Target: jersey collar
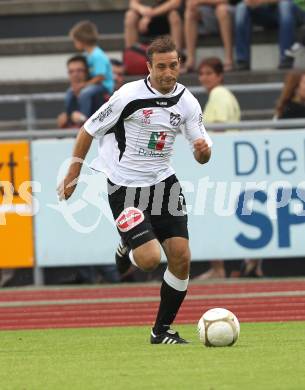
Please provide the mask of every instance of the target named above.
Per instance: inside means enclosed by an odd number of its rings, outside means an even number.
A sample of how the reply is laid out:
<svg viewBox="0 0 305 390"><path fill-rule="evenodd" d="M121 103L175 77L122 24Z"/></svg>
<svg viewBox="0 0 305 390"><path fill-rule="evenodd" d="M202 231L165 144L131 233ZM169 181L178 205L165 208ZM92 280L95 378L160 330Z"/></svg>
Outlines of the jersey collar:
<svg viewBox="0 0 305 390"><path fill-rule="evenodd" d="M169 93L165 94L161 94L159 91L152 87L150 79L150 76L148 76L144 81L146 86L150 91L151 92L156 95L161 95L163 97L168 97L172 96L173 93L176 92L177 88L178 88L178 84L176 83L174 87Z"/></svg>

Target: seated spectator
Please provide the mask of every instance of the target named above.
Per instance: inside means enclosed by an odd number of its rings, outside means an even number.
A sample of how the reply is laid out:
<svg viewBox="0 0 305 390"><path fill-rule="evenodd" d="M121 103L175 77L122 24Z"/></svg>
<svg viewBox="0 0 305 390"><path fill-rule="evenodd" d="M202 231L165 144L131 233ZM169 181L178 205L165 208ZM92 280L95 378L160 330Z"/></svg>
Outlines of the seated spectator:
<svg viewBox="0 0 305 390"><path fill-rule="evenodd" d="M114 81L114 90L118 90L124 83L124 77L125 71L123 62L116 59L111 59L113 77Z"/></svg>
<svg viewBox="0 0 305 390"><path fill-rule="evenodd" d="M251 40L252 24L263 26L265 28L279 28L279 44L280 52L279 69L288 69L292 67L293 63L293 59L285 54L285 51L292 46L294 39L294 21L289 12L292 8L292 0L243 0L236 6L235 19L235 35L236 57L236 70L248 70L251 66L250 46Z"/></svg>
<svg viewBox="0 0 305 390"><path fill-rule="evenodd" d="M210 57L202 61L199 67L199 83L207 90L208 96L208 100L203 110L203 117L206 123L236 122L240 121L240 116L241 116L239 104L234 95L230 91L229 89L223 86L224 76L224 67L222 61L216 57Z"/></svg>
<svg viewBox="0 0 305 390"><path fill-rule="evenodd" d="M98 32L96 26L89 21L83 21L76 24L70 31L70 35L73 40L75 48L80 51L82 51L86 58L89 68L89 79L81 84L79 85L78 98L80 110L86 117L89 117L92 111L91 106L91 97L97 94L104 95L106 100L113 92L114 85L110 60L102 49L97 46L98 38ZM70 102L72 102L73 96L72 90L70 93ZM69 101L69 94L66 99Z"/></svg>
<svg viewBox="0 0 305 390"><path fill-rule="evenodd" d="M58 128L79 127L87 118L87 113L82 111L82 107L79 103L79 98L81 90L81 86L89 79L89 69L85 57L78 55L70 58L67 62L67 69L70 85L66 95L65 104L65 111L58 116L57 121ZM101 105L105 99L103 95L102 96L99 91L94 95L90 97L90 110L89 115L91 116Z"/></svg>
<svg viewBox="0 0 305 390"><path fill-rule="evenodd" d="M240 119L240 108L238 102L235 97L227 88L223 86L224 76L224 69L223 64L219 58L213 57L202 60L199 68L199 82L207 91L209 98L203 110L203 116L205 123L213 123L238 122ZM212 278L225 278L225 271L224 262L221 260L213 260L211 263L211 268L206 272L196 278L202 280Z"/></svg>
<svg viewBox="0 0 305 390"><path fill-rule="evenodd" d="M295 31L297 27L301 27L298 32L297 36L294 36L294 42L292 46L287 50L285 52L286 55L292 57L294 62L294 67L299 68L303 68L305 65L304 59L305 45L305 0L292 0L287 8L286 13L287 24L291 24L290 30Z"/></svg>
<svg viewBox="0 0 305 390"><path fill-rule="evenodd" d="M228 0L186 0L185 21L185 33L186 55L187 57L184 70L187 72L195 70L195 66L196 60L195 56L196 52L196 44L198 33L198 24L200 24L199 31L207 33L214 33L220 31L221 38L224 46L224 68L227 72L232 69L233 61L232 27L231 14L232 8L231 10Z"/></svg>
<svg viewBox="0 0 305 390"><path fill-rule="evenodd" d="M305 71L290 71L287 75L285 81L283 89L276 107L276 117L280 119L305 118Z"/></svg>
<svg viewBox="0 0 305 390"><path fill-rule="evenodd" d="M139 35L149 37L154 37L160 35L170 34L179 52L182 48L183 31L182 22L179 12L179 8L181 5L181 0L152 0L153 6L149 6L143 5L141 0L130 0L129 5L129 9L125 15L125 48L128 48L139 42Z"/></svg>

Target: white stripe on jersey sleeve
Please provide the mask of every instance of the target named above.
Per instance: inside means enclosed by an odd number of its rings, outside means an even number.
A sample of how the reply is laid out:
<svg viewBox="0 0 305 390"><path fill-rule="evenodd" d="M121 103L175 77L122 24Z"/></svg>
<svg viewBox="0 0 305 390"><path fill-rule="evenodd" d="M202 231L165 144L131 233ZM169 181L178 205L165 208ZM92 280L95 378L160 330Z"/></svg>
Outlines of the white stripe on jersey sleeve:
<svg viewBox="0 0 305 390"><path fill-rule="evenodd" d="M108 102L104 104L85 122L84 127L87 132L91 135L97 138L104 136L106 132L114 126L117 122L122 112L125 105L122 102L120 90L117 90L111 97Z"/></svg>

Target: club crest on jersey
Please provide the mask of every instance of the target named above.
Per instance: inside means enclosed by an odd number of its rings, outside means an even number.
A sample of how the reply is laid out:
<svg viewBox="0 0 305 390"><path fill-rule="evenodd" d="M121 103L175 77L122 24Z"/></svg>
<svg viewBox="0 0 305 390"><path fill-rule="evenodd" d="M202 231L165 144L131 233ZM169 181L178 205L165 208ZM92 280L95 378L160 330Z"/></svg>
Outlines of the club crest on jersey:
<svg viewBox="0 0 305 390"><path fill-rule="evenodd" d="M128 207L122 211L118 217L115 222L116 222L117 228L122 232L126 232L130 230L141 223L144 219L144 215L142 211L141 210L134 207Z"/></svg>
<svg viewBox="0 0 305 390"><path fill-rule="evenodd" d="M163 150L163 149L165 145L165 141L167 136L166 132L152 132L150 138L148 145L148 148L160 151Z"/></svg>
<svg viewBox="0 0 305 390"><path fill-rule="evenodd" d="M171 112L170 115L170 124L175 127L179 126L179 125L181 121L181 115L179 114L175 114Z"/></svg>
<svg viewBox="0 0 305 390"><path fill-rule="evenodd" d="M142 123L145 124L150 124L150 117L153 113L153 110L151 109L145 109L141 112L143 113Z"/></svg>

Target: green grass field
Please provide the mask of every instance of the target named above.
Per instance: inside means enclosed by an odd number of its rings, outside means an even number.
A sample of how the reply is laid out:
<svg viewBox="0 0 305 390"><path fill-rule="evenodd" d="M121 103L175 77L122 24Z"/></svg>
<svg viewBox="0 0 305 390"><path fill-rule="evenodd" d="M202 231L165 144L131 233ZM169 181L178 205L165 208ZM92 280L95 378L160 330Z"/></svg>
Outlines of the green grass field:
<svg viewBox="0 0 305 390"><path fill-rule="evenodd" d="M288 322L284 323L271 323L241 324L241 337L235 346L224 348L206 348L198 342L195 326L177 326L181 334L193 342L189 345L150 345L147 341L149 337L149 328L145 327L20 331L2 331L0 349L0 389L37 390L58 389L62 390L121 389L127 390L142 389L162 389L178 390L201 389L205 390L232 389L294 389L305 389L305 322Z"/></svg>

